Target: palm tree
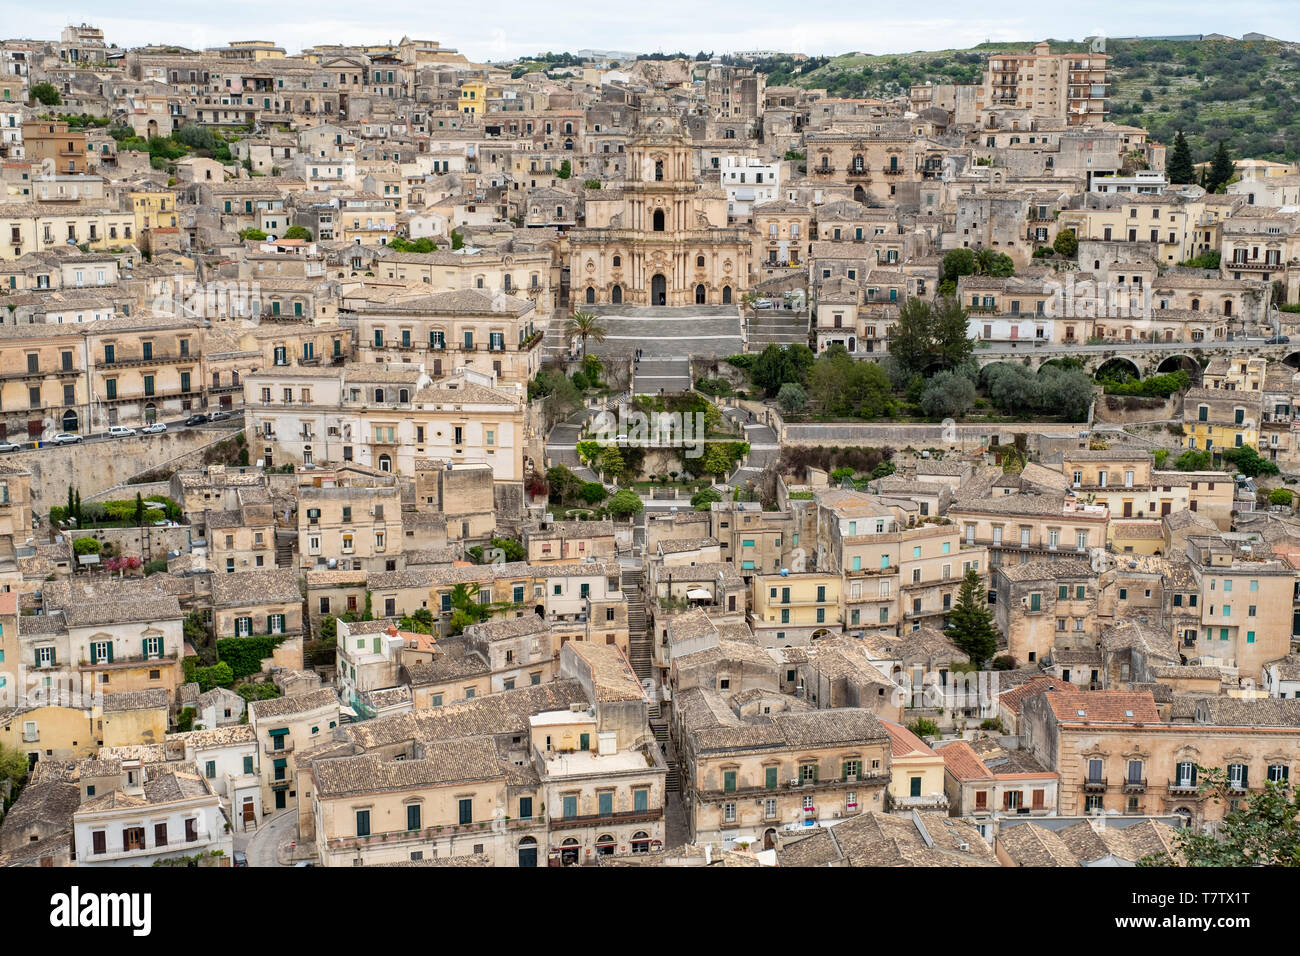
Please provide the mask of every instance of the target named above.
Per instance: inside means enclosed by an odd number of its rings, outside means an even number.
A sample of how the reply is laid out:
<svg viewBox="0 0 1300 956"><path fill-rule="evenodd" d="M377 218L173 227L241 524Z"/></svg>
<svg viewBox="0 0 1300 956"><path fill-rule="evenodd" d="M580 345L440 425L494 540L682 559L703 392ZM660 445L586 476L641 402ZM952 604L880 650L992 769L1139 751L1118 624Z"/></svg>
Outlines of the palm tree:
<svg viewBox="0 0 1300 956"><path fill-rule="evenodd" d="M581 340L583 356L586 355L588 338L600 344L605 340L606 330L594 313L580 310L574 312L565 323L564 332L566 338L570 339L577 337Z"/></svg>
<svg viewBox="0 0 1300 956"><path fill-rule="evenodd" d="M987 248L980 248L975 251L975 264L977 274L988 274L992 267L996 259L997 254L994 250Z"/></svg>

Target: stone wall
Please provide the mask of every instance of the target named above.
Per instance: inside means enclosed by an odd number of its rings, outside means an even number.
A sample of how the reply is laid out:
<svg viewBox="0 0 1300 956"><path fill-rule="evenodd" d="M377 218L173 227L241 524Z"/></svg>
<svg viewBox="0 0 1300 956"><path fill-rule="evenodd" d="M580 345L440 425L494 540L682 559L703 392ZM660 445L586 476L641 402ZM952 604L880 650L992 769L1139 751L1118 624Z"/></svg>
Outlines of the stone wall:
<svg viewBox="0 0 1300 956"><path fill-rule="evenodd" d="M195 428L174 430L160 435L146 435L60 446L48 445L35 450L15 452L5 456L4 462L31 471L31 500L34 514L46 514L51 506L65 504L68 486L81 490L83 501L118 485L127 484L130 478L157 469L197 468L203 464L204 454L211 446L234 437L238 432L228 429Z"/></svg>

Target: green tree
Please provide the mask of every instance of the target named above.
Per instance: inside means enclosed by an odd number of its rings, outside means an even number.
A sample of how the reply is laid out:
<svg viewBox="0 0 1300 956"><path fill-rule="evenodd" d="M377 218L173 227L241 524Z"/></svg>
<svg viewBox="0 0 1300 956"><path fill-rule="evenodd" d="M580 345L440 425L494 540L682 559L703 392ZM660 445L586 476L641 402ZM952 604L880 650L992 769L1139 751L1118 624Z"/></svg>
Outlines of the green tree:
<svg viewBox="0 0 1300 956"><path fill-rule="evenodd" d="M1252 478L1262 475L1275 475L1279 473L1278 466L1270 460L1262 458L1253 446L1245 445L1238 448L1225 448L1222 453L1224 461L1230 463L1242 474Z"/></svg>
<svg viewBox="0 0 1300 956"><path fill-rule="evenodd" d="M941 729L938 723L928 718L920 717L907 724L907 729L918 737L925 738L925 737L938 738L941 734Z"/></svg>
<svg viewBox="0 0 1300 956"><path fill-rule="evenodd" d="M1074 229L1061 229L1053 241L1052 247L1055 252L1068 258L1072 258L1078 254L1078 240Z"/></svg>
<svg viewBox="0 0 1300 956"><path fill-rule="evenodd" d="M888 353L909 376L922 374L934 366L953 368L963 363L973 353L974 343L968 336L967 312L954 297L942 297L936 307L919 298L908 298L900 308L898 317L889 335Z"/></svg>
<svg viewBox="0 0 1300 956"><path fill-rule="evenodd" d="M451 244L453 251L463 249L464 241L462 234L457 230L453 229L450 234Z"/></svg>
<svg viewBox="0 0 1300 956"><path fill-rule="evenodd" d="M238 235L241 241L260 241L267 239L267 233L260 229L253 227L239 231Z"/></svg>
<svg viewBox="0 0 1300 956"><path fill-rule="evenodd" d="M982 666L996 654L998 633L987 605L987 599L979 574L973 568L968 570L961 584L957 602L949 616L948 637L978 666Z"/></svg>
<svg viewBox="0 0 1300 956"><path fill-rule="evenodd" d="M1216 803L1227 803L1231 806L1215 834L1203 834L1194 828L1180 828L1172 839L1186 866L1195 867L1300 866L1300 793L1291 789L1288 782L1265 781L1264 790L1254 794L1242 805L1237 794L1230 787L1225 769L1197 767L1201 792ZM1179 863L1166 854L1159 854L1139 861L1142 866L1170 866Z"/></svg>
<svg viewBox="0 0 1300 956"><path fill-rule="evenodd" d="M976 395L975 387L968 377L958 372L946 371L937 374L929 380L920 399L920 404L927 417L959 417L965 414L974 402Z"/></svg>
<svg viewBox="0 0 1300 956"><path fill-rule="evenodd" d="M33 85L29 90L29 102L39 101L43 106L60 106L62 102L58 89L48 82L43 82Z"/></svg>
<svg viewBox="0 0 1300 956"><path fill-rule="evenodd" d="M991 250L982 248L975 252L976 270L977 274L1003 278L1014 276L1014 262L1008 255Z"/></svg>
<svg viewBox="0 0 1300 956"><path fill-rule="evenodd" d="M1289 489L1281 488L1276 488L1271 491L1269 495L1269 501L1271 505L1291 506L1294 497L1293 494Z"/></svg>
<svg viewBox="0 0 1300 956"><path fill-rule="evenodd" d="M690 500L691 506L697 511L707 512L711 510L710 507L711 503L722 500L722 495L716 488L708 487L699 490L693 494Z"/></svg>
<svg viewBox="0 0 1300 956"><path fill-rule="evenodd" d="M639 496L629 489L624 489L619 491L610 499L608 507L611 514L619 518L630 518L642 512L644 506Z"/></svg>
<svg viewBox="0 0 1300 956"><path fill-rule="evenodd" d="M1211 460L1211 453L1207 450L1199 450L1187 449L1175 460L1174 466L1177 470L1186 471L1203 471L1209 467Z"/></svg>
<svg viewBox="0 0 1300 956"><path fill-rule="evenodd" d="M1166 174L1171 184L1186 185L1195 183L1195 169L1191 149L1181 128L1176 134L1172 153L1166 165Z"/></svg>
<svg viewBox="0 0 1300 956"><path fill-rule="evenodd" d="M776 396L785 383L802 383L816 358L807 346L797 344L786 347L773 343L767 346L754 360L751 369L751 376L755 385L763 389L768 396Z"/></svg>
<svg viewBox="0 0 1300 956"><path fill-rule="evenodd" d="M73 547L75 555L79 555L99 554L101 550L101 543L94 537L86 536L77 538L73 542Z"/></svg>
<svg viewBox="0 0 1300 956"><path fill-rule="evenodd" d="M976 262L975 253L968 248L950 250L944 255L941 265L941 281L954 281L962 276L976 274Z"/></svg>
<svg viewBox="0 0 1300 956"><path fill-rule="evenodd" d="M599 344L603 342L607 334L607 330L594 313L578 309L566 321L564 325L564 337L569 340L576 338L580 340L582 351L585 356L589 338Z"/></svg>
<svg viewBox="0 0 1300 956"><path fill-rule="evenodd" d="M291 240L295 240L312 241L312 236L310 230L305 227L298 225L294 225L287 228L283 236L284 239Z"/></svg>
<svg viewBox="0 0 1300 956"><path fill-rule="evenodd" d="M143 527L145 519L145 508L141 493L137 492L135 504L135 522L137 527Z"/></svg>
<svg viewBox="0 0 1300 956"><path fill-rule="evenodd" d="M582 499L588 504L595 505L604 500L608 495L608 491L602 483L598 482L587 482L582 485L581 492Z"/></svg>
<svg viewBox="0 0 1300 956"><path fill-rule="evenodd" d="M1221 192L1223 187L1231 180L1235 173L1235 166L1228 152L1225 140L1220 140L1218 144L1209 168L1206 188L1208 192Z"/></svg>
<svg viewBox="0 0 1300 956"><path fill-rule="evenodd" d="M787 382L781 385L776 397L777 402L786 413L796 414L806 406L808 398L806 391L801 385L795 382Z"/></svg>
<svg viewBox="0 0 1300 956"><path fill-rule="evenodd" d="M616 480L624 475L627 471L628 467L623 455L618 446L610 445L605 447L599 458L601 470Z"/></svg>
<svg viewBox="0 0 1300 956"><path fill-rule="evenodd" d="M702 466L704 473L720 477L724 477L731 468L732 464L732 458L728 453L725 445L719 442L711 442L706 445L703 457Z"/></svg>
<svg viewBox="0 0 1300 956"><path fill-rule="evenodd" d="M555 173L558 179L566 180L570 178L572 174L572 168L570 160L564 159Z"/></svg>

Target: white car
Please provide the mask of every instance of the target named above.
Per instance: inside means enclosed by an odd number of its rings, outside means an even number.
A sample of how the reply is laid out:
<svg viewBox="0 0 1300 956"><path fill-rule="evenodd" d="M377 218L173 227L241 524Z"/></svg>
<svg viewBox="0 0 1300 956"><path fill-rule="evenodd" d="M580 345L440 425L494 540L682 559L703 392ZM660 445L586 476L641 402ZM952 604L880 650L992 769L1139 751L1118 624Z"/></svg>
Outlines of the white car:
<svg viewBox="0 0 1300 956"><path fill-rule="evenodd" d="M125 426L116 425L110 427L108 433L109 437L125 437L138 435L136 430Z"/></svg>
<svg viewBox="0 0 1300 956"><path fill-rule="evenodd" d="M56 433L50 440L51 443L58 445L83 442L83 436L77 434L67 433Z"/></svg>
<svg viewBox="0 0 1300 956"><path fill-rule="evenodd" d="M20 450L22 446L13 442L5 441L0 443L0 453L14 452Z"/></svg>
<svg viewBox="0 0 1300 956"><path fill-rule="evenodd" d="M168 431L166 423L159 422L144 426L141 430L143 433L150 434L164 433Z"/></svg>

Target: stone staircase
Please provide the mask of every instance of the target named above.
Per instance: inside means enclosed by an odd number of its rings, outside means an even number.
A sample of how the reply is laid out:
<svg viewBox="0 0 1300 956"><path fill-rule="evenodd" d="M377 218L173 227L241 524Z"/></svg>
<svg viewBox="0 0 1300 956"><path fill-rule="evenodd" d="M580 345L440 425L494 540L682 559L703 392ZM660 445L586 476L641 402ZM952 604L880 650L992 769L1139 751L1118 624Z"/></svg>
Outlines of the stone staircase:
<svg viewBox="0 0 1300 956"><path fill-rule="evenodd" d="M652 653L651 637L647 633L647 622L643 597L640 590L639 570L623 569L621 587L626 599L628 608L629 652L629 660L640 681L653 680Z"/></svg>
<svg viewBox="0 0 1300 956"><path fill-rule="evenodd" d="M276 533L275 566L279 569L290 569L295 567L294 560L294 548L296 541L296 535Z"/></svg>
<svg viewBox="0 0 1300 956"><path fill-rule="evenodd" d="M784 346L792 344L808 344L809 334L809 318L807 313L799 313L782 309L758 310L746 319L747 333L747 349L751 352L761 352L768 344L776 344Z"/></svg>

